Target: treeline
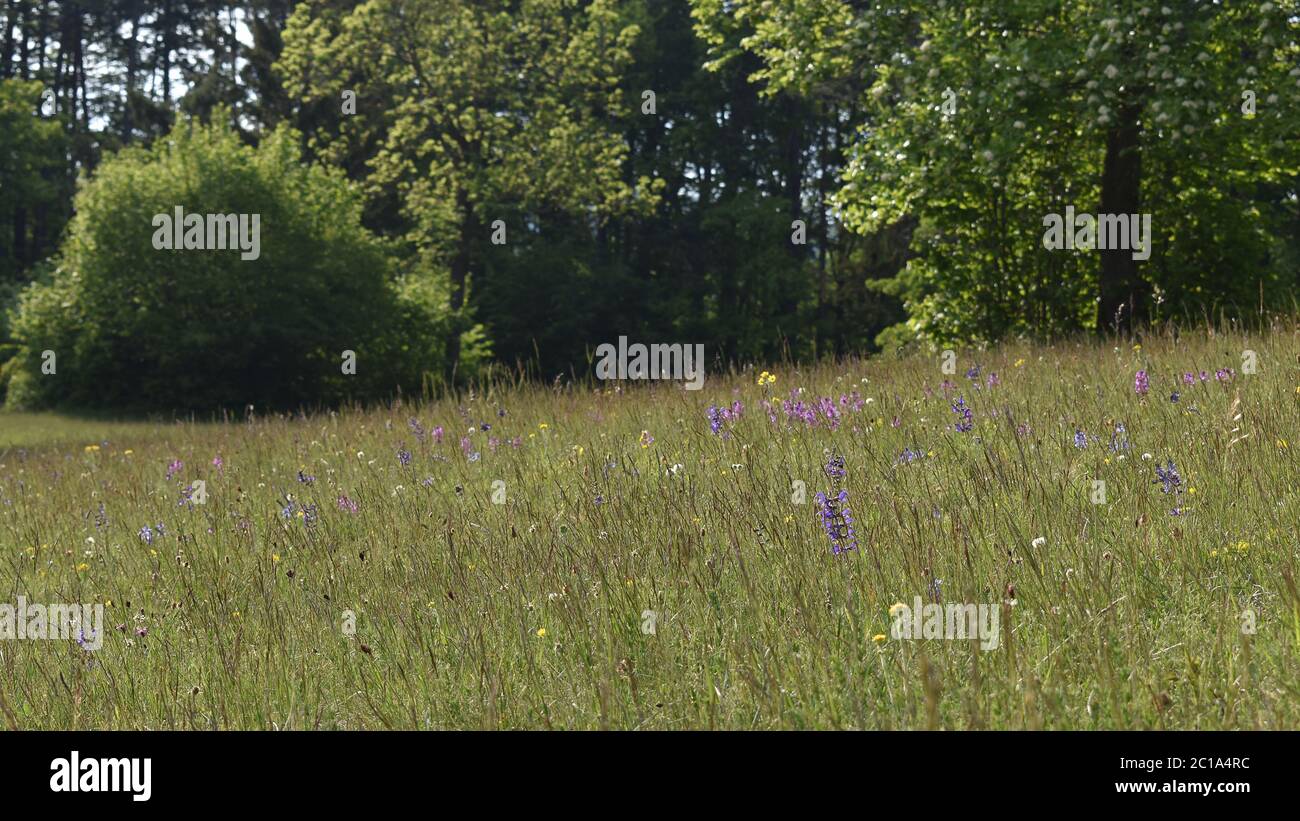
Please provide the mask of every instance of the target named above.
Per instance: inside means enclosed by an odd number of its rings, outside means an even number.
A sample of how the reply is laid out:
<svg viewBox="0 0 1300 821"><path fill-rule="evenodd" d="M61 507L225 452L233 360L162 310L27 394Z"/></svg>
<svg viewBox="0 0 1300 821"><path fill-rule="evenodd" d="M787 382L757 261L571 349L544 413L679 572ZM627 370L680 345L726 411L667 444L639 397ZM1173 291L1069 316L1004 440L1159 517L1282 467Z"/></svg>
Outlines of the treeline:
<svg viewBox="0 0 1300 821"><path fill-rule="evenodd" d="M214 125L212 156L233 155L224 133L250 147L297 144L296 154L238 155L263 171L285 161L337 169L359 193L359 257L373 260L389 293L372 307L428 322L392 372L459 379L483 362L523 363L541 378L588 370L591 350L618 337L705 344L711 358L768 359L870 350L922 340L950 342L1100 330L1184 314L1237 314L1288 307L1300 278L1299 15L1295 4L1048 2L769 3L756 0L82 0L4 0L0 90L0 295L14 306L2 327L13 373L38 367L36 328L54 328L58 306L77 301L73 266L99 272L108 287L127 259L100 260L72 223L78 178L92 181L125 149L190 139L194 124ZM1070 206L1087 213L1153 214L1152 256L1139 262L1127 248L1083 253L1044 248L1042 219ZM194 258L180 255L133 265L177 284L159 290L183 301ZM288 329L321 368L340 348L324 331ZM97 328L139 327L139 304L114 302L118 316L99 318ZM129 191L91 190L76 205L109 209ZM169 161L157 151L136 157L123 179ZM61 336L87 358L104 337ZM223 308L227 322L254 322L247 304ZM307 231L285 237L286 247L328 241ZM184 199L188 190L158 186L152 197ZM158 369L160 357L145 351L137 367ZM82 230L118 222L88 214ZM158 201L130 213L189 204ZM245 276L219 264L207 276ZM332 277L302 267L299 278Z"/></svg>

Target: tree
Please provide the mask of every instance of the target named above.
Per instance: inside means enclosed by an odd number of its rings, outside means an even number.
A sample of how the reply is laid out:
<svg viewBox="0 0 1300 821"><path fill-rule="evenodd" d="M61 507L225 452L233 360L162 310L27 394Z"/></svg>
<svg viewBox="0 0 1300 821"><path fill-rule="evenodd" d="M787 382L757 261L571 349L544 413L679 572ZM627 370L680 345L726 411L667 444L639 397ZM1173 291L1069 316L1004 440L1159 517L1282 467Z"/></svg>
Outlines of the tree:
<svg viewBox="0 0 1300 821"><path fill-rule="evenodd" d="M874 108L836 198L851 229L870 232L910 214L920 220L911 263L888 287L906 299L912 334L944 339L991 338L1020 329L1048 333L1081 327L1110 328L1123 308L1125 322L1146 317L1155 287L1173 309L1188 310L1204 302L1200 278L1209 276L1221 299L1241 305L1260 291L1277 299L1294 274L1269 266L1267 233L1274 216L1261 209L1255 186L1295 179L1300 111L1282 102L1300 80L1297 15L1271 4L1172 4L1111 0L1063 4L1049 0L1013 3L933 1L862 5L826 0L791 5L735 0L696 0L696 14L709 26L742 19L755 28L745 47L765 58L763 74L779 87L806 87L822 78L843 78L872 67L862 98ZM1042 249L1043 216L1073 204L1081 211L1122 214L1153 213L1152 261L1139 262L1127 248L1071 256ZM1247 99L1257 100L1255 115L1243 110Z"/></svg>
<svg viewBox="0 0 1300 821"><path fill-rule="evenodd" d="M471 275L481 270L482 250L502 212L513 205L584 212L593 220L652 201L655 192L645 179L629 186L619 174L627 148L608 125L621 106L616 84L637 29L622 24L612 2L556 0L372 0L349 10L327 0L308 1L296 7L285 33L281 66L289 93L306 106L325 99L342 106L345 91L356 93L357 118L343 118L337 135L317 134L317 148L327 157L343 157L359 143L375 146L367 161L371 190L393 187L400 192L403 216L409 221L408 240L430 269L445 262L450 271L450 309L462 328L466 327L465 303ZM447 368L453 373L460 360L460 333L451 333L447 341Z"/></svg>

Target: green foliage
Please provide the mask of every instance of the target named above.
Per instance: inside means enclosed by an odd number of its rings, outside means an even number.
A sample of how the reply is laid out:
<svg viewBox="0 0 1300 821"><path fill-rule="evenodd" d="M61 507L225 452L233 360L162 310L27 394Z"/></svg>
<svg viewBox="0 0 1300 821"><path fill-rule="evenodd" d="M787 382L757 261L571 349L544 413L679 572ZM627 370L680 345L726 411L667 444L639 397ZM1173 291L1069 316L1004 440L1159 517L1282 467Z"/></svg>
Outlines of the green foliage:
<svg viewBox="0 0 1300 821"><path fill-rule="evenodd" d="M43 86L38 82L4 78L0 83L0 288L19 280L27 267L57 241L70 210L62 197L67 181L64 172L66 142L60 120L38 116Z"/></svg>
<svg viewBox="0 0 1300 821"><path fill-rule="evenodd" d="M123 408L191 408L333 402L354 393L380 393L403 381L418 389L419 369L440 367L434 345L443 307L430 291L409 281L397 292L389 283L386 250L360 225L361 196L338 172L301 163L296 134L281 129L252 149L225 125L206 128L187 121L148 150L128 148L105 163L78 195L76 214L57 269L22 294L12 332L21 343L8 404L63 404ZM159 250L154 247L154 215L171 215L178 205L187 213L260 215L260 258L243 261L238 250ZM357 376L343 375L341 354L345 349L357 352ZM55 351L57 374L41 374L41 351Z"/></svg>
<svg viewBox="0 0 1300 821"><path fill-rule="evenodd" d="M1297 16L1283 4L1206 4L1169 6L1128 2L918 2L855 6L834 0L795 4L695 0L696 15L719 60L731 59L726 33L741 21L754 29L741 45L765 60L760 76L779 88L817 95L825 83L865 76L858 93L871 112L837 195L846 224L869 233L909 216L920 220L908 268L882 288L905 299L911 334L937 340L988 339L1020 331L1050 335L1098 325L1095 301L1108 285L1098 277L1101 254L1044 250L1042 217L1073 205L1080 213L1100 211L1108 146L1127 122L1140 131L1134 146L1140 196L1132 206L1153 215L1153 255L1137 269L1154 301L1140 310L1185 313L1201 307L1280 305L1300 271L1284 268L1274 240L1293 205L1300 153L1300 111L1290 102L1299 86ZM1257 108L1253 116L1242 109L1252 94Z"/></svg>

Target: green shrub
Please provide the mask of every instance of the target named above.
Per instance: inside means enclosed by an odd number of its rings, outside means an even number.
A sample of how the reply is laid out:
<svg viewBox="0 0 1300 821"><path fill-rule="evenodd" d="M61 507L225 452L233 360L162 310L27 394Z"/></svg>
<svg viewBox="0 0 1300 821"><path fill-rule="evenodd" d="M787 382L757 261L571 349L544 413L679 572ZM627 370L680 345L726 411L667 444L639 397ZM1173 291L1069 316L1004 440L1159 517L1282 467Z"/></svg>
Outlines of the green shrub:
<svg viewBox="0 0 1300 821"><path fill-rule="evenodd" d="M281 129L255 147L246 146L230 128L187 122L148 150L129 148L104 163L78 195L75 215L56 270L25 290L12 321L12 333L21 346L10 368L9 406L66 405L134 410L233 407L290 407L381 394L399 387L417 391L422 372L441 370L442 336L450 326L439 318L438 282L425 275L421 288L393 281L391 255L361 224L362 196L339 172L302 163L296 134ZM172 215L179 205L185 214L259 214L260 254L248 259L228 240L229 250L160 250L155 247L155 215ZM56 374L41 374L43 350L57 354ZM343 351L356 352L356 375L342 373Z"/></svg>

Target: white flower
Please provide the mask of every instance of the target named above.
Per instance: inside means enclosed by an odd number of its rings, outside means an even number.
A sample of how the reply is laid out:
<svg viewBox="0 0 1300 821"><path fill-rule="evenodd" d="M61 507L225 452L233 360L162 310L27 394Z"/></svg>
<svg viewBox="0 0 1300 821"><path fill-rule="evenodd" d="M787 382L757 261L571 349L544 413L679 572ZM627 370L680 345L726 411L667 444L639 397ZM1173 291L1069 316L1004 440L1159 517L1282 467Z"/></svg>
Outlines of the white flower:
<svg viewBox="0 0 1300 821"><path fill-rule="evenodd" d="M1152 459L1153 457L1151 453L1143 453L1141 457L1143 460L1148 461Z"/></svg>
<svg viewBox="0 0 1300 821"><path fill-rule="evenodd" d="M1041 536L1032 540L1031 547L1036 549L1045 546L1046 542L1046 538Z"/></svg>

